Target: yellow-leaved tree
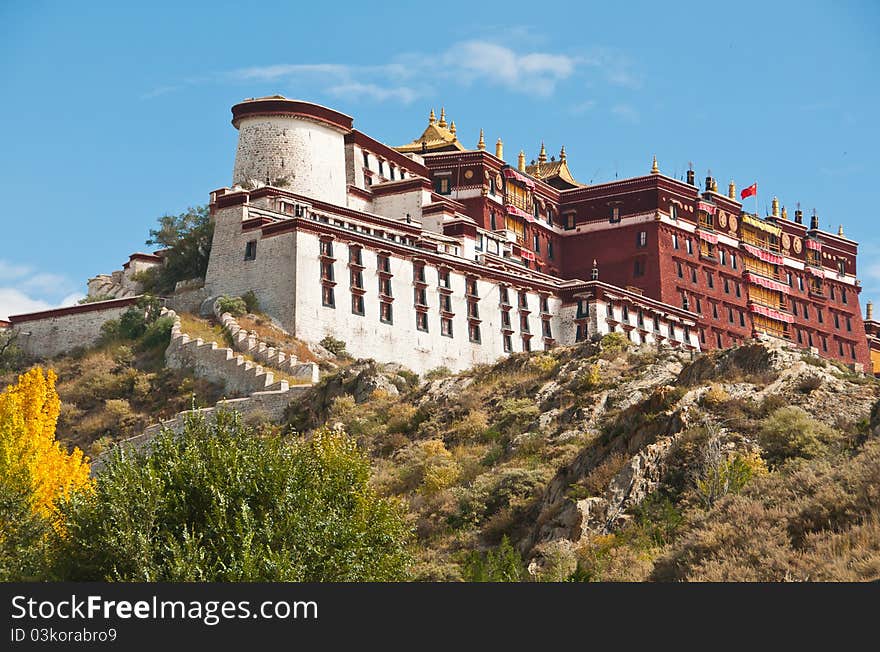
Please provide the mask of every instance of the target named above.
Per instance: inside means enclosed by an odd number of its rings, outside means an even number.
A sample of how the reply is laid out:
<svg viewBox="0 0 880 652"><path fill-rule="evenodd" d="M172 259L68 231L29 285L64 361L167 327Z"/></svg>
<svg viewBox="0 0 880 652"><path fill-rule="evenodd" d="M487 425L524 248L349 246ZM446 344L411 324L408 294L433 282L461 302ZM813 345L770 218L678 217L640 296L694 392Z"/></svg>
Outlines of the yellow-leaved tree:
<svg viewBox="0 0 880 652"><path fill-rule="evenodd" d="M18 378L17 384L9 386L0 394L0 478L20 478L28 484L32 497L31 505L34 512L57 523L57 504L59 499L68 497L74 491L91 488L90 465L80 449L76 448L69 454L55 438L55 430L60 410L60 400L55 388L56 374L51 369L44 373L41 367L35 367Z"/></svg>

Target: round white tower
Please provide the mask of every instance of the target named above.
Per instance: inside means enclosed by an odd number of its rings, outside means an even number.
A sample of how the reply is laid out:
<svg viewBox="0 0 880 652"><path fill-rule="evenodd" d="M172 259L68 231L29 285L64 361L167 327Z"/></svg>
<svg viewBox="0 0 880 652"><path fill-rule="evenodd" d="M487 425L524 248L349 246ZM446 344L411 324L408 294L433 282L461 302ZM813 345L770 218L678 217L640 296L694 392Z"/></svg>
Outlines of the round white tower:
<svg viewBox="0 0 880 652"><path fill-rule="evenodd" d="M233 173L233 184L245 185L252 181L267 182L307 197L339 205L346 204L346 181L344 136L351 131L353 120L350 116L316 104L275 96L246 100L232 107L232 124L240 131Z"/></svg>

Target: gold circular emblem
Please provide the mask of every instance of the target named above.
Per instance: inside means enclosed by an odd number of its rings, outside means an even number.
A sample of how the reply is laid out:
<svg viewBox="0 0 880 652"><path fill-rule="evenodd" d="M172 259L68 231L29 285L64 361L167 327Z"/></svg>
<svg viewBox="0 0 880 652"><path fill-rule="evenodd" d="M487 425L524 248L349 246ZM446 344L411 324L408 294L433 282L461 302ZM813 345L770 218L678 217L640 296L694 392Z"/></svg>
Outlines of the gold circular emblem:
<svg viewBox="0 0 880 652"><path fill-rule="evenodd" d="M802 250L802 242L800 238L798 237L794 237L793 242L793 247L795 252L799 254Z"/></svg>
<svg viewBox="0 0 880 652"><path fill-rule="evenodd" d="M718 223L721 228L726 228L728 220L727 219L727 214L723 211L719 211L718 219Z"/></svg>
<svg viewBox="0 0 880 652"><path fill-rule="evenodd" d="M465 179L471 179L473 176L473 171L469 169L465 171L464 175Z"/></svg>
<svg viewBox="0 0 880 652"><path fill-rule="evenodd" d="M495 183L496 181L496 187L500 190L503 181L500 173L496 174Z"/></svg>
<svg viewBox="0 0 880 652"><path fill-rule="evenodd" d="M732 215L731 215L729 219L729 228L730 232L735 233L737 229L738 225L738 222L736 217Z"/></svg>
<svg viewBox="0 0 880 652"><path fill-rule="evenodd" d="M789 249L791 244L790 237L789 235L784 233L783 235L782 233L781 241L783 249L787 250Z"/></svg>

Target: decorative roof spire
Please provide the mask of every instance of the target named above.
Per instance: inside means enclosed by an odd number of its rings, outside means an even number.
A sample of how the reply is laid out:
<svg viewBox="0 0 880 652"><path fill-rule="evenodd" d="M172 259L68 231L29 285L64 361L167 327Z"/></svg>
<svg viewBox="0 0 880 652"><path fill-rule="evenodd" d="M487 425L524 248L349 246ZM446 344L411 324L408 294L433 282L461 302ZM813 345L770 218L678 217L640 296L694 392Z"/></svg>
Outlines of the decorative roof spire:
<svg viewBox="0 0 880 652"><path fill-rule="evenodd" d="M547 159L547 156L545 146L543 141L542 140L540 152L538 158L539 165L540 164L546 163Z"/></svg>
<svg viewBox="0 0 880 652"><path fill-rule="evenodd" d="M783 206L781 210L781 219L787 220L788 218L787 210L785 206Z"/></svg>
<svg viewBox="0 0 880 652"><path fill-rule="evenodd" d="M844 232L842 224L839 226L837 235L841 237L844 237Z"/></svg>
<svg viewBox="0 0 880 652"><path fill-rule="evenodd" d="M525 170L525 155L523 150L520 150L518 157L518 168L519 170L524 172Z"/></svg>
<svg viewBox="0 0 880 652"><path fill-rule="evenodd" d="M651 174L659 174L659 169L656 157L654 154L653 159L651 171Z"/></svg>
<svg viewBox="0 0 880 652"><path fill-rule="evenodd" d="M559 156L559 160L562 162L566 162L566 154L564 146L564 144L561 148Z"/></svg>
<svg viewBox="0 0 880 652"><path fill-rule="evenodd" d="M873 305L872 301L868 300L866 304L866 320L873 320Z"/></svg>
<svg viewBox="0 0 880 652"><path fill-rule="evenodd" d="M447 127L447 123L445 113L445 108L441 107L440 119L437 125L444 128Z"/></svg>
<svg viewBox="0 0 880 652"><path fill-rule="evenodd" d="M454 122L455 121L452 121L450 127L450 131L455 137L456 131L456 126Z"/></svg>
<svg viewBox="0 0 880 652"><path fill-rule="evenodd" d="M771 213L772 217L779 217L779 201L777 197L773 197L771 207Z"/></svg>
<svg viewBox="0 0 880 652"><path fill-rule="evenodd" d="M495 156L503 161L503 143L501 138L499 137L496 143L495 150Z"/></svg>
<svg viewBox="0 0 880 652"><path fill-rule="evenodd" d="M477 149L483 151L487 148L486 147L484 137L484 131L481 127L480 131L479 140L477 145Z"/></svg>
<svg viewBox="0 0 880 652"><path fill-rule="evenodd" d="M731 199L736 199L736 186L733 180L731 179L729 183L728 192L728 197Z"/></svg>
<svg viewBox="0 0 880 652"><path fill-rule="evenodd" d="M434 109L432 108L430 112L429 119L429 126L433 125L436 123L436 119Z"/></svg>

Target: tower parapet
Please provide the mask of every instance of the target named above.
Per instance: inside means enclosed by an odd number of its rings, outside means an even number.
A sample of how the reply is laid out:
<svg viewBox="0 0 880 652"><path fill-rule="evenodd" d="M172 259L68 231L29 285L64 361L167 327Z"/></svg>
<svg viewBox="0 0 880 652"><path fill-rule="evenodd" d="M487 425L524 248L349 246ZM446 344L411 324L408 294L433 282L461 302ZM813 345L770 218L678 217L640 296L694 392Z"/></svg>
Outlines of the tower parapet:
<svg viewBox="0 0 880 652"><path fill-rule="evenodd" d="M344 135L352 130L353 118L337 111L312 103L288 99L280 95L246 100L232 107L232 123L240 132L233 173L233 184L247 186L257 182L284 187L293 192L339 205L346 205L346 180Z"/></svg>

